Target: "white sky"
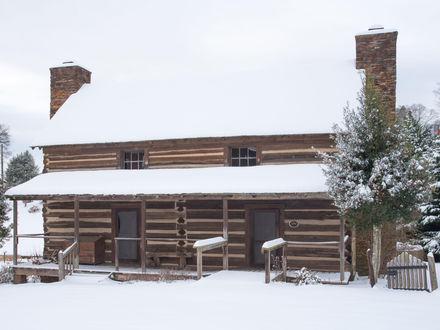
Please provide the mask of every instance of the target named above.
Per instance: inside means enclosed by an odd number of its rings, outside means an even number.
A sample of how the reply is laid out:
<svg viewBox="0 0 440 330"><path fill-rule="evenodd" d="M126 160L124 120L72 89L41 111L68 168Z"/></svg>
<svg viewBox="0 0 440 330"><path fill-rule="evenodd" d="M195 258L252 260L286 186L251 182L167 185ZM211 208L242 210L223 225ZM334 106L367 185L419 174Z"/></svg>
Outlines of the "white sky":
<svg viewBox="0 0 440 330"><path fill-rule="evenodd" d="M345 56L348 48L353 56L344 60L353 61L355 54L354 35L375 23L399 30L397 104L422 103L429 107L435 107L433 91L440 80L440 44L438 37L440 30L440 1L283 1L252 0L216 1L205 0L195 1L172 0L140 1L12 1L0 0L0 122L10 125L13 141L13 152L23 151L31 143L32 137L39 134L38 125L49 116L49 67L57 65L66 60L75 60L103 78L116 80L139 79L147 76L162 81L184 76L189 73L206 79L231 73L235 74L269 70L279 62L303 65L312 65L326 56ZM289 41L290 36L299 31L310 46L304 49Z"/></svg>

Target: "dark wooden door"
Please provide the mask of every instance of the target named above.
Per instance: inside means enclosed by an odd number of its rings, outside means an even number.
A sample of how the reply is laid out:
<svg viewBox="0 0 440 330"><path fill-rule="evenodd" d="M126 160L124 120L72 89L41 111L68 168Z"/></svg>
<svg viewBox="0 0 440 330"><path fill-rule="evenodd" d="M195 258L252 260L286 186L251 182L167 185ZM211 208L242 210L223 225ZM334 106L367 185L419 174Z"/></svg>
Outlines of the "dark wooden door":
<svg viewBox="0 0 440 330"><path fill-rule="evenodd" d="M261 252L262 245L266 241L274 239L279 237L279 209L255 209L252 213L252 235L251 250L252 258L252 262L253 266L259 267L264 265L264 256Z"/></svg>
<svg viewBox="0 0 440 330"><path fill-rule="evenodd" d="M116 233L117 237L134 238L139 238L139 211L136 209L121 209L116 211L116 225L117 231ZM139 241L129 241L119 240L119 260L138 260L139 245Z"/></svg>

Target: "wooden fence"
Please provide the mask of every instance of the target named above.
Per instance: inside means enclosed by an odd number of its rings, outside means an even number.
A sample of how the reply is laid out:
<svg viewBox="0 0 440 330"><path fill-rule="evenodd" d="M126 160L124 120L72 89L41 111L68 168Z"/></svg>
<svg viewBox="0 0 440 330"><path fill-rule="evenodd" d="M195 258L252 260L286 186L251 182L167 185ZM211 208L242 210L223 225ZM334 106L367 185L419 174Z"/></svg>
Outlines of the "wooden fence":
<svg viewBox="0 0 440 330"><path fill-rule="evenodd" d="M405 251L387 263L387 280L388 288L408 290L428 290L427 269L428 267L426 263L406 252Z"/></svg>

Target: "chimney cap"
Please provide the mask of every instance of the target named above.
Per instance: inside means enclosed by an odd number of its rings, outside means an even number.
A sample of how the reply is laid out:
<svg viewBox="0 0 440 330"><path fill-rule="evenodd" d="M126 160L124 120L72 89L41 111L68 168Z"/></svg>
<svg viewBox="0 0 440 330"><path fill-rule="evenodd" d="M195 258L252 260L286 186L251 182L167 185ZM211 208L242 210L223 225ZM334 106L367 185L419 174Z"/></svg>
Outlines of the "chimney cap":
<svg viewBox="0 0 440 330"><path fill-rule="evenodd" d="M368 30L370 31L375 30L383 30L384 28L384 26L379 24L372 24L374 25L370 26Z"/></svg>
<svg viewBox="0 0 440 330"><path fill-rule="evenodd" d="M358 33L354 36L371 35L378 34L391 33L398 32L397 29L385 29L382 25L376 24L374 24L366 31Z"/></svg>
<svg viewBox="0 0 440 330"><path fill-rule="evenodd" d="M50 69L53 69L67 67L79 67L89 72L91 72L90 70L82 65L79 64L72 60L65 60L67 61L63 61L61 65L53 66L55 67L50 67Z"/></svg>

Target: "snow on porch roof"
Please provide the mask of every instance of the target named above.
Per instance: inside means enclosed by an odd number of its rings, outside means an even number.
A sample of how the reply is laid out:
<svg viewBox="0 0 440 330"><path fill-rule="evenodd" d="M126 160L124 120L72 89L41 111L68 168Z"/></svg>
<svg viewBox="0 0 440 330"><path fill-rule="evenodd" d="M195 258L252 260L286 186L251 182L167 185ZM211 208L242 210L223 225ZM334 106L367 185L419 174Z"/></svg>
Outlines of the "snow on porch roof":
<svg viewBox="0 0 440 330"><path fill-rule="evenodd" d="M114 170L84 171L56 172L41 174L27 182L12 188L5 192L7 196L17 198L31 196L36 200L40 196L71 196L88 195L111 196L160 195L195 194L263 194L318 193L326 192L325 178L319 164L296 164L294 165L270 165L250 167L224 167L181 169Z"/></svg>

